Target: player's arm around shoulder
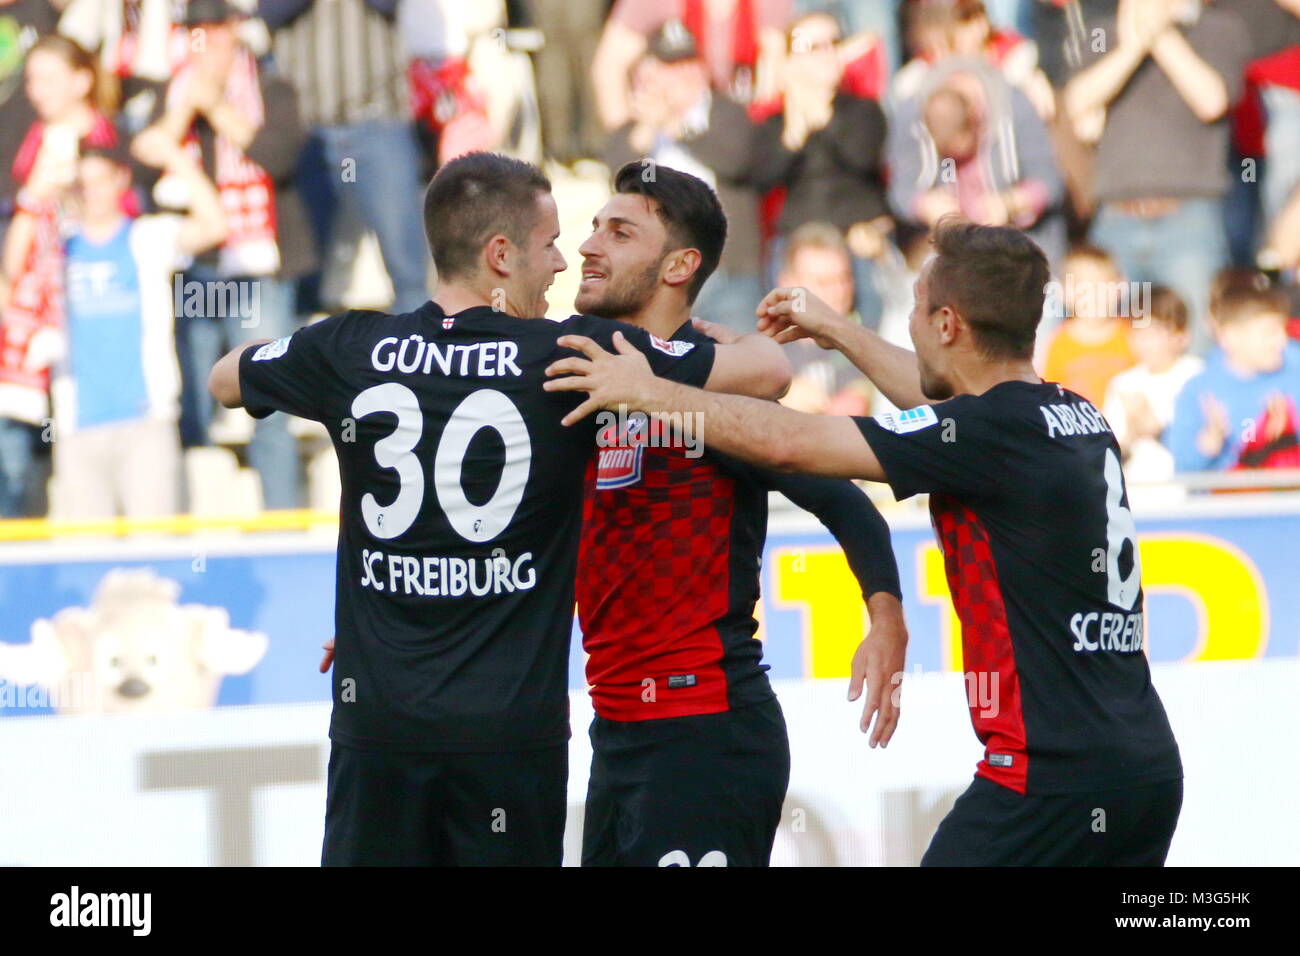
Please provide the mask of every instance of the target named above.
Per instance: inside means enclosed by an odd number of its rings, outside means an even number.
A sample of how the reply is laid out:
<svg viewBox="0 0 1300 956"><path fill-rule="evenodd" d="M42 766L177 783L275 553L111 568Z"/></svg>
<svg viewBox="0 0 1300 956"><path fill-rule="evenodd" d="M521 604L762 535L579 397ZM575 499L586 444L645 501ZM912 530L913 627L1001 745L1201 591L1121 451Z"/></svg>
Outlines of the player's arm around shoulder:
<svg viewBox="0 0 1300 956"><path fill-rule="evenodd" d="M770 337L757 332L741 335L723 326L693 318L695 329L716 342L713 368L704 387L707 391L744 395L762 399L778 399L785 395L792 381L792 370L784 349Z"/></svg>
<svg viewBox="0 0 1300 956"><path fill-rule="evenodd" d="M852 418L845 416L810 415L788 409L774 403L745 396L720 394L680 385L655 376L645 358L619 333L614 334L615 355L604 350L593 340L579 336L564 336L558 344L582 353L582 357L561 359L548 367L547 391L587 391L586 401L562 420L570 426L600 408L615 409L621 406L650 413L698 415L706 445L745 461L773 469L846 478L885 480L883 469Z"/></svg>

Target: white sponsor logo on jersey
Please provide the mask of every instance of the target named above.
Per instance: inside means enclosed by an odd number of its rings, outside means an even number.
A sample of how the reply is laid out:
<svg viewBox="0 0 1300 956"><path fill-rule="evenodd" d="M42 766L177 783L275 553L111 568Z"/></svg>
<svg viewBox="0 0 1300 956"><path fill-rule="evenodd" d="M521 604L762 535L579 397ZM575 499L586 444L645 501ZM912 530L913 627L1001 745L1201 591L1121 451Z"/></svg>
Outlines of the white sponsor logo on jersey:
<svg viewBox="0 0 1300 956"><path fill-rule="evenodd" d="M254 354L251 361L265 361L277 358L286 353L290 343L291 336L286 336L262 345Z"/></svg>
<svg viewBox="0 0 1300 956"><path fill-rule="evenodd" d="M898 434L905 434L938 424L938 420L932 406L925 405L898 412L885 412L875 417L877 422L883 427Z"/></svg>

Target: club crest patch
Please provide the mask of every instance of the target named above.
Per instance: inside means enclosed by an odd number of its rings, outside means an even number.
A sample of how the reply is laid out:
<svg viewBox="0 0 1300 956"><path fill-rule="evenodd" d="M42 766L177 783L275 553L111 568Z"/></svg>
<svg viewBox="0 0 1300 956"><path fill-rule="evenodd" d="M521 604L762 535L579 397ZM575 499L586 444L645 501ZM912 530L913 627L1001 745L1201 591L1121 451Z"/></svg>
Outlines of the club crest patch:
<svg viewBox="0 0 1300 956"><path fill-rule="evenodd" d="M598 490L604 491L629 487L640 482L643 472L643 457L649 433L648 418L642 414L633 414L628 420L625 429L620 433L616 426L611 425L602 432L598 439L598 449L596 485Z"/></svg>
<svg viewBox="0 0 1300 956"><path fill-rule="evenodd" d="M666 341L652 334L650 336L652 346L656 349L668 355L675 357L679 357L686 354L695 347L694 343L677 340Z"/></svg>

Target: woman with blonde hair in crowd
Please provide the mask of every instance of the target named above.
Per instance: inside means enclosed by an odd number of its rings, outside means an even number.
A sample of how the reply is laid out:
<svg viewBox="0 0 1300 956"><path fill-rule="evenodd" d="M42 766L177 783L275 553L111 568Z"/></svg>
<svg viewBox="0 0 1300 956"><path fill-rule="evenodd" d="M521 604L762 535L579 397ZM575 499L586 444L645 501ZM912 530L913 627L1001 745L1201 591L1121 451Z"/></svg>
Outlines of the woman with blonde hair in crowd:
<svg viewBox="0 0 1300 956"><path fill-rule="evenodd" d="M116 145L119 138L111 120L111 97L101 85L93 56L74 41L54 33L40 38L26 55L25 90L37 117L25 133L13 164L13 180L19 186L14 217L5 236L0 284L0 517L17 516L36 509L28 506L36 440L53 440L38 429L49 420L48 396L49 368L59 352L63 255L59 231L60 208L75 178L77 161L82 145L105 147Z"/></svg>

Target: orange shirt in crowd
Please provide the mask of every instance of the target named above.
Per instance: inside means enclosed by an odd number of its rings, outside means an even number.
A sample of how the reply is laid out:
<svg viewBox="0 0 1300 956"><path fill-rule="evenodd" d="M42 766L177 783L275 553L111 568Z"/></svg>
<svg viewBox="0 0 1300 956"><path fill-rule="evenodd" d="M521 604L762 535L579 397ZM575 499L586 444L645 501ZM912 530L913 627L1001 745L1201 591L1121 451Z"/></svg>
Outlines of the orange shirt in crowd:
<svg viewBox="0 0 1300 956"><path fill-rule="evenodd" d="M1075 320L1070 320L1058 329L1048 347L1043 377L1048 381L1055 382L1078 394L1099 407L1104 401L1107 387L1113 377L1136 364L1136 359L1130 348L1128 330L1123 321L1115 320L1113 331L1104 339L1094 344L1081 342L1074 335L1071 326Z"/></svg>

